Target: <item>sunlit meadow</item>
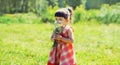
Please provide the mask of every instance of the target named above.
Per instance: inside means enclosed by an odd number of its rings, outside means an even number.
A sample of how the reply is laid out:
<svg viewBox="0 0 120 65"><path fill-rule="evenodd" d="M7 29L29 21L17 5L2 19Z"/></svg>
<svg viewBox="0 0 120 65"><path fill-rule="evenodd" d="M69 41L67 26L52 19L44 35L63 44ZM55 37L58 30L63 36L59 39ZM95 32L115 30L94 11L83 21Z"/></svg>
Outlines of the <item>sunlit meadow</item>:
<svg viewBox="0 0 120 65"><path fill-rule="evenodd" d="M50 41L50 37L53 29L54 28L53 24L46 23L42 24L44 23L40 24L0 24L0 65L46 65L51 47L53 43ZM118 24L101 24L94 22L83 23L81 22L82 23L77 23L73 25L74 31L75 41L74 39L74 44L77 63L77 65L120 65L120 41L119 43L120 37L120 25Z"/></svg>

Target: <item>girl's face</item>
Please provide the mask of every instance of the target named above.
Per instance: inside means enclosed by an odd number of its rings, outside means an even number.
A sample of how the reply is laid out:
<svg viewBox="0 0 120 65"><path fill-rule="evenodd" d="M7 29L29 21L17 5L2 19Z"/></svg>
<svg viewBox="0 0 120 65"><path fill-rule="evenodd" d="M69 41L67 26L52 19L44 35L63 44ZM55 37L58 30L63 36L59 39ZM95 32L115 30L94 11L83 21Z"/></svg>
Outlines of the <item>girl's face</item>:
<svg viewBox="0 0 120 65"><path fill-rule="evenodd" d="M66 25L67 23L67 19L66 19L63 17L55 17L55 19L59 24L60 22L62 26Z"/></svg>

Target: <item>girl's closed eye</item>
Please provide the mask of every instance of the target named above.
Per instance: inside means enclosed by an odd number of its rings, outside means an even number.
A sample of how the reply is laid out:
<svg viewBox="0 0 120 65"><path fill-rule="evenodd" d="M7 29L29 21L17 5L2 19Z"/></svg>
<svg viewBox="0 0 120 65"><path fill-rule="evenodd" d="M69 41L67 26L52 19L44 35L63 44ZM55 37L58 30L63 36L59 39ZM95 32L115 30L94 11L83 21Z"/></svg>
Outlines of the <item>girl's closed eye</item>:
<svg viewBox="0 0 120 65"><path fill-rule="evenodd" d="M60 18L59 20L61 21L64 20Z"/></svg>

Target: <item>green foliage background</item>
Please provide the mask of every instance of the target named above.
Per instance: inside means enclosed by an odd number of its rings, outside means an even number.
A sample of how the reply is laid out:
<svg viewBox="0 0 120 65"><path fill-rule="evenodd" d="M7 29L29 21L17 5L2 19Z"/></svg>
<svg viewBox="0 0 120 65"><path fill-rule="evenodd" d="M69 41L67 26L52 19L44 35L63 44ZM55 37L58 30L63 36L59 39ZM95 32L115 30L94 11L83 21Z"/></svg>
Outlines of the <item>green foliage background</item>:
<svg viewBox="0 0 120 65"><path fill-rule="evenodd" d="M42 0L0 0L0 65L46 65L51 47L52 47L53 42L50 41L50 37L54 28L53 22L55 21L54 14L59 8L69 6L73 7L73 13L74 11L73 20L74 24L73 24L75 40L74 41L75 52L76 56L76 60L78 65L120 65L120 59L119 61L120 55L120 41L119 43L120 35L120 5L119 0L97 0L99 1L91 0Z"/></svg>
<svg viewBox="0 0 120 65"><path fill-rule="evenodd" d="M64 7L70 6L73 7L74 12L74 16L73 19L74 23L84 21L84 22L88 22L92 20L99 21L97 22L103 23L107 23L105 24L112 23L120 23L120 0L97 0L99 1L93 0L63 0L65 1L61 0L0 0L0 23L33 23L48 22L53 23L54 21L54 13L55 13L57 9ZM6 14L13 14L12 16L10 15L11 16L6 16ZM29 21L25 21L26 19L31 20ZM24 13L21 15L19 15L19 13Z"/></svg>

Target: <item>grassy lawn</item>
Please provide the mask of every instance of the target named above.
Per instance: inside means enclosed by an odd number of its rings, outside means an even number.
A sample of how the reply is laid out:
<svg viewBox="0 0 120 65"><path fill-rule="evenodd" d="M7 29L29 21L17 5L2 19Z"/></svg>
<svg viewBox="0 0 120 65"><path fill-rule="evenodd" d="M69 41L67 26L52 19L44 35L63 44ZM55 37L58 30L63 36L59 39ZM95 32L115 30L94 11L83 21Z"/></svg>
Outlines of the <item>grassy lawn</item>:
<svg viewBox="0 0 120 65"><path fill-rule="evenodd" d="M52 43L50 40L50 36L52 32L52 30L54 26L51 24L0 24L0 65L46 65L47 62L50 49L51 49ZM108 25L91 22L92 23L78 23L74 24L74 31L75 39L74 43L76 56L77 64L80 65L120 65L120 40L120 25L116 24L110 24Z"/></svg>

